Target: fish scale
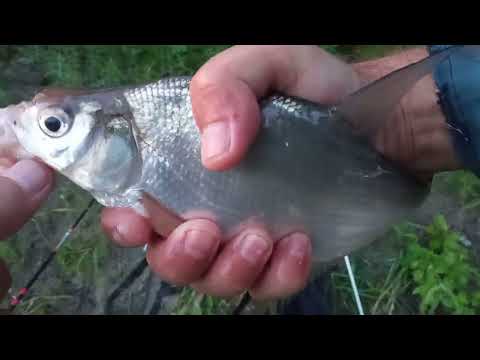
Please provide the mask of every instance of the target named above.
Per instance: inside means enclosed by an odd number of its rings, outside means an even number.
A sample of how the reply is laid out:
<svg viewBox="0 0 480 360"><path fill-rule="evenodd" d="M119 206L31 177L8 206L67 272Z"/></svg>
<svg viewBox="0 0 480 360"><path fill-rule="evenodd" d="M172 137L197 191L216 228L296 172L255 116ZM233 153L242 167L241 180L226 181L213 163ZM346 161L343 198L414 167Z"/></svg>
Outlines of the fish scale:
<svg viewBox="0 0 480 360"><path fill-rule="evenodd" d="M371 241L391 223L409 214L410 210L419 206L429 190L403 174L385 171L378 173L379 167L391 167L365 140L354 137L344 122L331 117L331 109L282 95L276 95L262 102L263 125L259 138L246 158L235 170L221 173L209 172L200 163L200 138L192 113L187 81L180 83L175 79L166 79L151 85L169 95L154 96L140 88L124 94L141 138L147 140L140 146L144 163L142 188L154 198L161 199L162 204L180 214L198 211L212 217L227 229L246 221L260 221L269 225L273 233L280 237L294 231L304 231L314 238L314 251L318 261L327 261L342 255L351 244L351 236L358 237L357 242L363 244ZM396 200L384 198L391 188L397 188ZM152 112L158 115L150 119ZM375 178L366 176L376 173Z"/></svg>
<svg viewBox="0 0 480 360"><path fill-rule="evenodd" d="M453 52L464 47L459 46L431 56L424 60L393 73L353 94L336 106L326 106L279 93L260 101L262 123L258 137L246 156L236 168L222 172L208 171L201 163L200 134L193 116L188 77L175 77L140 86L109 90L99 90L21 105L7 114L8 120L23 147L93 195L103 205L109 207L131 207L142 211L141 196L144 191L179 215L193 214L214 218L226 231L248 221L264 222L277 239L294 231L305 231L313 240L314 261L325 262L344 256L372 242L392 225L413 215L428 196L430 188L389 162L371 147L369 138L381 128L403 96L416 82L430 72ZM64 124L65 134L47 134L42 122L52 116Z"/></svg>

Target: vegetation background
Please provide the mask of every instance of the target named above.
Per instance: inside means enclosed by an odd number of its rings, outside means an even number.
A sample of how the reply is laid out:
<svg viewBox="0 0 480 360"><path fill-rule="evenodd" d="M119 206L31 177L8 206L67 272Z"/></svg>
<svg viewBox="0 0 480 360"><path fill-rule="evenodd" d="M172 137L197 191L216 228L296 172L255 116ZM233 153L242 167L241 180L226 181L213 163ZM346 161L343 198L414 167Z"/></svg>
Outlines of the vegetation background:
<svg viewBox="0 0 480 360"><path fill-rule="evenodd" d="M478 254L480 227L477 221L480 202L480 181L467 171L438 175L433 185L432 197L415 223L397 224L385 238L370 247L351 255L361 295L367 314L480 314L480 275L478 269ZM147 82L171 75L191 75L210 58L230 46L206 45L136 46L128 45L102 46L98 45L0 46L0 107L30 96L41 86L86 87L108 87ZM31 295L18 311L24 314L58 314L103 313L105 309L98 304L104 303L108 292L126 276L141 255L139 251L126 252L113 247L99 229L97 208L87 218L81 230L62 250L52 267L42 278ZM9 263L14 277L14 289L21 287L72 221L89 201L88 195L63 179L49 202L23 230L9 241L0 244L0 256ZM228 314L237 299L229 302L198 294L188 288L168 292L160 306L150 307L150 313L176 314ZM346 271L341 263L329 265L329 294L336 314L356 314L356 309ZM410 45L318 45L348 61L356 61L382 56ZM145 288L157 280L149 274L140 278L138 286L128 290L116 312L128 314L146 313ZM275 313L276 304L256 304L251 311ZM159 283L156 288L166 289ZM138 305L141 297L144 304Z"/></svg>

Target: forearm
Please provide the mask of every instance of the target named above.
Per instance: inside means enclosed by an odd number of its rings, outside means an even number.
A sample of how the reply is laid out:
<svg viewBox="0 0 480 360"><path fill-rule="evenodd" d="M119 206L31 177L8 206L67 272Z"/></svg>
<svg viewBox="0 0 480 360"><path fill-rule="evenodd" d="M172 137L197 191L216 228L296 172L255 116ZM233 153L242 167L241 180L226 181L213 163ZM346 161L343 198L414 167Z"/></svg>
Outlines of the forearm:
<svg viewBox="0 0 480 360"><path fill-rule="evenodd" d="M459 169L461 165L455 154L450 132L444 115L438 103L437 90L432 76L427 76L418 82L404 98L391 119L387 121L386 127L379 134L375 140L375 146L387 157L402 164L419 177L429 181L435 173ZM376 80L392 72L424 58L428 56L427 50L422 48L416 48L386 57L353 65L361 80L362 84L366 84Z"/></svg>

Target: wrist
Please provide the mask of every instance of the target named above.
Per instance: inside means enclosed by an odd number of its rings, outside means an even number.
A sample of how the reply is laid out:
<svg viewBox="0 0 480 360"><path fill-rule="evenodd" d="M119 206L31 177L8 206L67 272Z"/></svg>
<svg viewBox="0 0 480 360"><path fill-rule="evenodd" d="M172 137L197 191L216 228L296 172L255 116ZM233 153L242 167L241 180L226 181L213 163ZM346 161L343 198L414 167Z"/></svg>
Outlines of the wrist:
<svg viewBox="0 0 480 360"><path fill-rule="evenodd" d="M429 75L422 79L406 94L390 119L386 121L385 126L373 141L376 148L386 157L401 164L421 179L430 180L437 172L457 170L461 168L461 164L456 155L447 121L438 102L437 89L432 76ZM421 60L429 55L426 49L416 48L404 52L380 59L359 63L353 65L363 86L399 69Z"/></svg>

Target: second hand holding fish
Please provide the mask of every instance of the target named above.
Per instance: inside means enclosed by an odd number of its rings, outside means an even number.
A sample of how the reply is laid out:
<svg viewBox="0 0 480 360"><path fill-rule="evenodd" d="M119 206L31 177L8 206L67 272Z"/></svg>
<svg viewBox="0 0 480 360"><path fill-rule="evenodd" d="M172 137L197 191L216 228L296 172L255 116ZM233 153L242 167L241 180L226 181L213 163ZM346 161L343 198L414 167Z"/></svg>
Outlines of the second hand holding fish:
<svg viewBox="0 0 480 360"><path fill-rule="evenodd" d="M207 169L220 172L236 167L251 149L260 129L260 112L258 99L277 91L323 104L337 103L363 85L408 64L426 57L426 52L419 49L376 62L361 64L351 67L317 47L303 46L239 46L222 53L203 67L191 82L191 98L196 121L202 135L202 162ZM299 291L305 284L311 264L312 247L308 238L302 233L291 234L284 238L278 238L261 223L224 234L213 220L201 214L182 214L187 221L171 216L155 201L146 200L144 204L150 215L150 221L127 209L105 209L102 219L103 227L117 243L123 246L143 246L149 244L148 259L151 266L162 278L176 284L190 284L205 293L228 297L250 290L253 298L262 299L284 297ZM457 169L459 165L454 155L445 121L437 104L432 79L428 77L418 83L403 102L403 108L377 132L373 140L377 150L427 181L437 171ZM326 203L325 209L348 211L339 217L348 230L356 206L355 199L369 200L365 190L377 192L374 201L380 201L378 209L372 211L373 216L380 216L379 209L387 205L386 219L396 207L401 208L403 200L387 194L385 186L395 187L395 178L379 174L372 153L335 155L335 150L313 141L314 137L328 141L330 134L319 132L331 125L324 116L320 127L313 127L313 138L307 133L296 138L307 142L313 148L326 150L325 159L340 159L346 163L335 165L334 173L337 177L344 170L350 171L349 164L373 171L366 181L355 172L351 177L362 181L346 199L346 209L337 201L343 192L349 193L350 188L331 180L323 170L312 175L328 178L318 194L311 194L316 201L335 201L326 190L336 186L342 190L336 193L337 203ZM58 135L65 134L61 119L67 123L74 119L59 107L44 108L49 115L38 122L44 133L51 133L52 139L36 148L32 153L44 153L66 142ZM101 171L103 155L111 163L120 164L120 172L127 164L135 164L135 158L114 156L132 148L123 146L122 138L86 137L86 145L93 144L88 140L103 141L95 157ZM317 155L306 152L300 141L291 147L300 162L299 174L308 173L307 163L313 166ZM96 109L93 103L83 108L74 134L83 134L82 124L91 124L90 112ZM147 88L140 92L140 116L133 120L146 120L144 113L152 103ZM320 239L317 231L315 240L317 246L327 246L327 259L345 245ZM271 195L266 196L258 191L269 191L266 187L254 191L278 217L284 204L270 204ZM265 173L255 180L273 179L277 164L274 156L265 163ZM249 205L253 197L238 198L244 191L238 194L214 195L221 203L236 195L237 204ZM110 165L108 174L98 173L94 189L109 192L98 180L119 172ZM367 147L355 145L355 141L343 144L341 135L333 145L365 151ZM69 156L85 155L71 143L71 149L59 158L68 161ZM303 189L301 200L304 216L308 216L309 196ZM170 182L167 195L174 195L174 201L182 201L176 191L182 188ZM154 88L166 96L182 89L168 86L163 89ZM287 128L301 119L284 113ZM122 117L119 122L111 122L110 132L122 131ZM195 165L194 173L203 176L199 184L210 178ZM347 251L365 240L347 240ZM153 181L168 179L168 172L159 176L150 172ZM176 125L166 119L166 123L142 123L142 126ZM253 179L243 172L243 189ZM168 99L161 104L168 112L168 106L176 105ZM400 182L399 195L411 186ZM23 125L41 135L26 119ZM371 125L371 119L355 115L356 120L365 121ZM267 147L264 156L281 149ZM112 144L117 146L114 153L104 153ZM309 221L322 221L314 211ZM265 109L274 113L280 109L274 105ZM98 113L108 116L111 105ZM385 100L375 98L376 104L381 107ZM387 196L392 202L382 203L382 196ZM128 168L127 174L135 175L135 169ZM281 99L280 108L290 102ZM325 224L331 231L336 224ZM311 106L325 116L321 108ZM135 155L135 151L126 151L126 155ZM98 128L103 135L101 119ZM282 154L288 156L290 152L283 149ZM75 176L89 175L80 171ZM288 165L280 173L289 172ZM196 182L187 174L186 180ZM362 106L360 113L369 107ZM357 163L351 162L358 155ZM298 201L290 197L292 204Z"/></svg>
<svg viewBox="0 0 480 360"><path fill-rule="evenodd" d="M222 53L204 66L193 79L191 89L193 110L202 135L202 159L204 166L215 171L222 171L236 166L248 151L256 136L260 122L258 99L276 91L322 103L335 103L361 86L427 56L426 50L416 49L384 59L349 66L317 47L303 46L239 46ZM254 299L268 299L285 297L302 290L307 280L311 264L311 246L308 238L301 234L293 234L287 238L275 241L263 225L257 224L236 235L229 242L216 224L209 220L191 219L177 228L164 240L155 235L166 228L157 224L155 219L164 224L164 209L149 201L148 207L152 217L151 223L128 209L105 209L102 220L106 232L122 246L139 246L149 243L148 258L151 267L164 279L177 284L189 284L205 293L221 296L234 296L248 289ZM431 77L427 77L416 85L403 102L403 108L388 122L375 140L376 148L392 160L399 161L420 178L428 181L435 172L459 168L441 110L436 103L435 88Z"/></svg>

